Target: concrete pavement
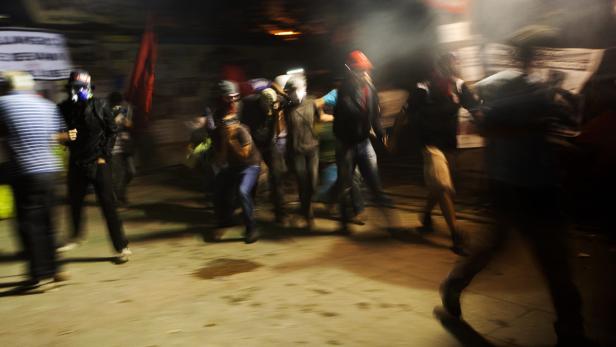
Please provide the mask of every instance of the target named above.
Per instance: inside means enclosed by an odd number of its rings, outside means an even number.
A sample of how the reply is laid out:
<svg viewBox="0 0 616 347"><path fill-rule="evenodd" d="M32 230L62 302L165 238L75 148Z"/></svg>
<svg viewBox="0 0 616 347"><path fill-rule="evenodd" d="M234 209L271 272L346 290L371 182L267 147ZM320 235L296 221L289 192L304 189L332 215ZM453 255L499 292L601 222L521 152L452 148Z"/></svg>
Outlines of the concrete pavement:
<svg viewBox="0 0 616 347"><path fill-rule="evenodd" d="M440 304L437 287L458 258L448 250L449 240L443 218L436 217L436 233L425 237L411 233L400 239L393 239L384 231L378 214L369 208L367 225L353 227L354 233L350 237L333 234L338 224L333 220L318 218L315 232L308 233L299 228L282 229L269 223L272 217L263 204L257 212L265 233L264 239L250 246L241 242L242 227L229 228L218 243L203 237L213 224L213 216L200 194L192 189L194 182L167 174L139 177L131 188L132 206L121 212L134 255L128 263L116 266L111 260L111 245L92 195L87 208L87 244L61 256L71 280L44 294L0 297L0 346L282 346L297 345L320 346L429 346L450 347L482 343L476 336L458 341L432 315L433 308ZM514 238L505 252L478 277L462 300L465 319L487 343L497 346L550 346L556 342L551 326L554 316L545 286L522 242ZM581 288L589 334L608 346L616 345L615 245L598 235L573 231L571 235L575 279ZM5 291L9 284L23 278L24 264L10 259L16 250L11 221L0 221L0 291ZM400 227L418 226L417 214L422 204L422 188L410 185L388 186L396 201ZM476 241L487 229L485 214L470 205L459 205L462 227ZM66 235L66 205L58 208L59 231Z"/></svg>

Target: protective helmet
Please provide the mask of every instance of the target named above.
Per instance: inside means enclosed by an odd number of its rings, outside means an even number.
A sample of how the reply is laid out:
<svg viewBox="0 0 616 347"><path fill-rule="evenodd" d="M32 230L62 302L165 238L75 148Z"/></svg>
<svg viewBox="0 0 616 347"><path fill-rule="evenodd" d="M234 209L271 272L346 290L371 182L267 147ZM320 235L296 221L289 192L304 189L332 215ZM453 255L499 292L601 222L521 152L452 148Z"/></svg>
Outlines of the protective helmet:
<svg viewBox="0 0 616 347"><path fill-rule="evenodd" d="M85 86L90 87L91 85L91 77L89 73L87 71L83 70L75 70L70 73L68 84L72 86Z"/></svg>
<svg viewBox="0 0 616 347"><path fill-rule="evenodd" d="M83 70L75 70L70 73L68 83L68 88L71 95L71 99L75 102L80 101L85 101L92 98L91 76L87 71Z"/></svg>
<svg viewBox="0 0 616 347"><path fill-rule="evenodd" d="M368 71L373 69L373 65L364 53L358 50L355 50L350 53L347 58L346 64L350 69L360 71Z"/></svg>

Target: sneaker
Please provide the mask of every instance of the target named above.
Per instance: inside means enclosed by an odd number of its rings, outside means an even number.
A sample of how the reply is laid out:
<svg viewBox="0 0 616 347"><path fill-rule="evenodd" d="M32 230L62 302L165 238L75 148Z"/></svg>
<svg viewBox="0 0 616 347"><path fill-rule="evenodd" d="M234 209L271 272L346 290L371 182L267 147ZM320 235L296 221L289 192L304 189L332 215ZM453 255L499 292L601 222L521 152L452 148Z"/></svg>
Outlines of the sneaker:
<svg viewBox="0 0 616 347"><path fill-rule="evenodd" d="M56 250L57 252L61 253L70 251L75 249L80 246L82 242L77 240L73 240L75 241L69 241L69 242L57 247Z"/></svg>
<svg viewBox="0 0 616 347"><path fill-rule="evenodd" d="M116 263L120 264L128 262L131 255L132 255L132 251L128 248L126 247L120 252L116 255Z"/></svg>

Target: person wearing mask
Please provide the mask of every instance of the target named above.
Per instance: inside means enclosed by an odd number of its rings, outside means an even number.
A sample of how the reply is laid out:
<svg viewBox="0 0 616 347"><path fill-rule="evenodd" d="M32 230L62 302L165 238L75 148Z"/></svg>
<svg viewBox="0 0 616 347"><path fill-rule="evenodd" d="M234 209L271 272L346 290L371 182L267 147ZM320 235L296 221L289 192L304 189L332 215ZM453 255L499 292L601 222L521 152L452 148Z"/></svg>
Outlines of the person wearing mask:
<svg viewBox="0 0 616 347"><path fill-rule="evenodd" d="M68 195L70 203L72 226L72 232L69 242L58 250L66 251L77 247L83 238L83 208L88 185L93 186L107 224L107 228L116 254L116 260L121 263L128 261L132 253L128 247L128 241L125 236L122 223L116 209L111 170L112 153L117 133L117 125L106 101L93 97L90 74L86 71L82 70L71 71L67 86L68 98L58 105L70 132L77 130L77 139L68 144L70 153L68 175Z"/></svg>
<svg viewBox="0 0 616 347"><path fill-rule="evenodd" d="M554 325L559 347L575 347L598 346L585 336L579 291L572 280L568 257L565 227L559 206L559 173L555 148L549 141L549 134L554 121L553 116L559 112L548 87L530 75L535 55L535 48L551 36L550 31L541 27L528 27L517 33L510 42L516 48L514 59L520 66L520 70L504 70L481 81L476 86L483 101L478 126L487 141L486 154L486 163L493 213L495 220L494 227L482 243L471 248L469 256L460 258L440 287L443 307L434 309L438 319L461 319L462 313L460 302L461 294L477 274L485 268L496 253L502 249L511 228L517 230L528 242L549 288L557 319Z"/></svg>
<svg viewBox="0 0 616 347"><path fill-rule="evenodd" d="M136 173L133 155L133 145L130 132L133 124L132 117L132 111L131 106L124 102L121 93L114 92L109 95L108 99L113 117L118 129L117 138L112 151L112 172L114 191L117 202L123 205L127 204L127 199L126 195L127 187Z"/></svg>
<svg viewBox="0 0 616 347"><path fill-rule="evenodd" d="M466 255L463 246L463 238L457 223L453 198L455 192L451 172L455 165L455 158L457 150L458 114L461 106L474 113L479 103L474 95L462 80L456 77L456 57L449 53L443 55L439 58L429 79L417 84L416 88L411 92L406 107L406 112L417 132L423 149L424 167L424 179L429 192L424 209L420 231L429 232L433 231L431 217L433 209L438 202L451 234L452 242L451 250L458 255Z"/></svg>
<svg viewBox="0 0 616 347"><path fill-rule="evenodd" d="M245 227L244 241L248 244L256 242L260 236L254 216L254 203L252 193L257 182L260 171L261 156L257 148L254 144L248 127L240 123L237 116L239 97L239 91L237 85L233 82L224 80L217 83L214 91L217 105L213 115L216 125L212 137L215 163L222 169L218 173L215 180L214 204L220 227L225 227L231 225L235 203L235 196L239 200L242 210Z"/></svg>
<svg viewBox="0 0 616 347"><path fill-rule="evenodd" d="M300 211L306 222L306 228L312 229L314 225L314 215L312 205L312 199L317 187L319 159L319 141L315 125L319 118L319 111L313 99L307 97L306 93L307 87L303 77L295 76L287 81L284 89L289 98L289 102L284 112L288 131L287 156L293 168L297 180L300 202Z"/></svg>
<svg viewBox="0 0 616 347"><path fill-rule="evenodd" d="M59 271L59 265L56 259L55 228L53 215L54 193L54 183L58 173L62 170L61 161L52 153L52 146L56 140L65 141L75 140L75 130L71 131L69 135L55 105L34 93L34 80L29 73L17 71L6 71L2 76L8 87L8 93L0 97L0 136L6 136L9 156L8 172L16 203L18 232L25 255L29 262L29 279L26 284L16 290L41 290L50 289L54 282L66 280L67 276Z"/></svg>
<svg viewBox="0 0 616 347"><path fill-rule="evenodd" d="M346 65L347 73L337 93L337 97L333 115L334 119L333 128L336 139L336 160L338 169L340 210L341 218L341 230L344 234L349 232L348 225L351 214L348 208L350 204L353 175L356 167L358 167L377 204L385 214L391 227L391 216L384 210L392 202L384 193L381 186L378 170L376 154L370 140L370 135L373 131L377 141L381 143L386 147L386 139L379 120L380 116L380 111L378 95L370 77L370 73L373 67L369 59L360 51L355 50L349 54Z"/></svg>

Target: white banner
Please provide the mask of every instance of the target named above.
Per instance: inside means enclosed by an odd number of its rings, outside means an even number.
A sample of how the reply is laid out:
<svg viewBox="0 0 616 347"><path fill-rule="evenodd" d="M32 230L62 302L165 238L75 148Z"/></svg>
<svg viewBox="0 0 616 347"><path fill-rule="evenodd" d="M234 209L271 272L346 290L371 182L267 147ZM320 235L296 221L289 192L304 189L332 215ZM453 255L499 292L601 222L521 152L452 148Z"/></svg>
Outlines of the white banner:
<svg viewBox="0 0 616 347"><path fill-rule="evenodd" d="M4 29L0 28L0 71L17 70L28 71L38 80L55 80L68 78L72 65L64 36L56 33L10 29Z"/></svg>

